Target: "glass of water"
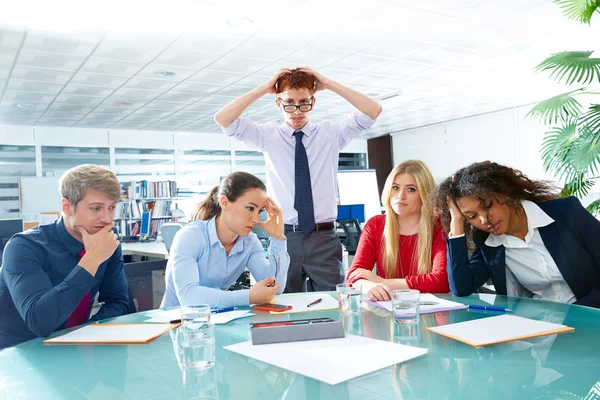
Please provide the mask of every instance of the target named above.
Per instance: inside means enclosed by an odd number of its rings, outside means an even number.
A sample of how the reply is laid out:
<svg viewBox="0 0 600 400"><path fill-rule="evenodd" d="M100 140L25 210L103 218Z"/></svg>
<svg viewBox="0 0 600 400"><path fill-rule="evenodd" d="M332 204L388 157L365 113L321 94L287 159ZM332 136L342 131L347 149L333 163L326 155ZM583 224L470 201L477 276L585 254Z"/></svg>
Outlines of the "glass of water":
<svg viewBox="0 0 600 400"><path fill-rule="evenodd" d="M355 283L351 284L347 283L344 283L336 285L337 297L338 295L339 308L342 314L353 314L362 312L362 285L359 283Z"/></svg>
<svg viewBox="0 0 600 400"><path fill-rule="evenodd" d="M179 328L180 341L182 356L182 368L200 369L213 367L215 358L215 342L214 327L210 320L211 314L211 309L209 305L199 305L195 306L181 306L181 312L182 322Z"/></svg>
<svg viewBox="0 0 600 400"><path fill-rule="evenodd" d="M393 316L396 322L402 324L418 324L419 320L420 310L419 304L420 294L419 290L409 289L400 289L391 291L392 309Z"/></svg>

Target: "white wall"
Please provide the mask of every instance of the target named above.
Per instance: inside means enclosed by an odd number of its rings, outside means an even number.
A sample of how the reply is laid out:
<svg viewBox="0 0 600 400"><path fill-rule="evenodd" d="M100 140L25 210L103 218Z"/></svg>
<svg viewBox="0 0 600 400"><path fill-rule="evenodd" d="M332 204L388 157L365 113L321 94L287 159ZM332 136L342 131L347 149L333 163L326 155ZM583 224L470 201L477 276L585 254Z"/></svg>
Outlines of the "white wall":
<svg viewBox="0 0 600 400"><path fill-rule="evenodd" d="M407 159L419 159L427 163L438 183L460 168L478 161L490 160L519 169L531 178L538 179L554 179L549 175L543 172L540 150L544 132L547 128L524 116L533 107L529 105L437 124L396 133L392 135L394 164Z"/></svg>

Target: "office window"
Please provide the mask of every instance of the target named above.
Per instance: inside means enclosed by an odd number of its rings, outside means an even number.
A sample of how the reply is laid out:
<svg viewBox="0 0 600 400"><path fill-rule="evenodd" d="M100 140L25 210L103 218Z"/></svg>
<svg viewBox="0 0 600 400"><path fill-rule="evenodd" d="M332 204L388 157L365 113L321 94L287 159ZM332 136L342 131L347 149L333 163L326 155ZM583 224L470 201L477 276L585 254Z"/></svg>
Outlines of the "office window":
<svg viewBox="0 0 600 400"><path fill-rule="evenodd" d="M199 195L204 195L214 187L220 183L221 178L231 173L232 169L231 161L232 159L230 150L178 150L178 177L177 181L180 195L184 196Z"/></svg>
<svg viewBox="0 0 600 400"><path fill-rule="evenodd" d="M0 145L0 219L15 218L19 218L19 177L26 176L36 176L35 153L35 146Z"/></svg>
<svg viewBox="0 0 600 400"><path fill-rule="evenodd" d="M339 156L338 166L338 170L348 170L363 169L367 169L366 153L340 153Z"/></svg>
<svg viewBox="0 0 600 400"><path fill-rule="evenodd" d="M235 171L242 171L250 173L254 175L266 183L266 168L263 154L261 152L253 151L239 151L235 150Z"/></svg>
<svg viewBox="0 0 600 400"><path fill-rule="evenodd" d="M149 180L154 181L175 180L174 154L174 150L156 149L115 148L115 173L120 181Z"/></svg>
<svg viewBox="0 0 600 400"><path fill-rule="evenodd" d="M82 164L95 164L106 168L110 168L110 163L109 148L81 147L51 146L41 146L42 164L42 172L43 176L60 176L69 169Z"/></svg>

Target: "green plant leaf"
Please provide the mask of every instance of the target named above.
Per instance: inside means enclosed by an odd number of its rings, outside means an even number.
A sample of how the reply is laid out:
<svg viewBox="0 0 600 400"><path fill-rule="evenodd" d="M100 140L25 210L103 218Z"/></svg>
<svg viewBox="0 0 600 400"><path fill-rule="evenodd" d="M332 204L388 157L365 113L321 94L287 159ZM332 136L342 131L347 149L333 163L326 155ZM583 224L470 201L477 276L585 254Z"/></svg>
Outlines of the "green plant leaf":
<svg viewBox="0 0 600 400"><path fill-rule="evenodd" d="M564 81L565 84L570 85L576 82L585 85L589 84L595 80L600 81L600 58L589 58L594 51L568 51L554 54L543 61L535 68L536 72L551 70L550 77L554 79L558 82Z"/></svg>
<svg viewBox="0 0 600 400"><path fill-rule="evenodd" d="M592 104L586 112L579 117L579 122L587 127L591 131L597 135L600 135L600 104Z"/></svg>
<svg viewBox="0 0 600 400"><path fill-rule="evenodd" d="M582 175L580 175L573 180L567 183L562 190L559 196L562 197L575 196L581 198L586 196L595 184L597 177L586 178Z"/></svg>
<svg viewBox="0 0 600 400"><path fill-rule="evenodd" d="M581 105L573 96L576 92L581 92L585 89L581 88L569 92L558 95L540 102L528 112L527 117L531 116L546 125L556 124L566 120L570 117L578 117L583 108Z"/></svg>
<svg viewBox="0 0 600 400"><path fill-rule="evenodd" d="M597 216L600 214L600 199L598 200L596 200L589 204L586 208L592 215Z"/></svg>
<svg viewBox="0 0 600 400"><path fill-rule="evenodd" d="M579 132L574 141L570 144L567 159L570 164L570 169L566 175L569 180L574 178L581 174L587 174L600 175L600 135L593 131L584 125L578 125Z"/></svg>
<svg viewBox="0 0 600 400"><path fill-rule="evenodd" d="M589 24L594 12L596 12L600 6L600 1L596 0L555 0L562 10L563 14L568 18L579 22Z"/></svg>
<svg viewBox="0 0 600 400"><path fill-rule="evenodd" d="M561 175L570 171L571 167L570 161L568 157L571 148L571 144L576 140L577 134L577 125L575 119L571 119L562 126L553 127L545 134L542 144L541 153L543 164L546 171L557 175Z"/></svg>

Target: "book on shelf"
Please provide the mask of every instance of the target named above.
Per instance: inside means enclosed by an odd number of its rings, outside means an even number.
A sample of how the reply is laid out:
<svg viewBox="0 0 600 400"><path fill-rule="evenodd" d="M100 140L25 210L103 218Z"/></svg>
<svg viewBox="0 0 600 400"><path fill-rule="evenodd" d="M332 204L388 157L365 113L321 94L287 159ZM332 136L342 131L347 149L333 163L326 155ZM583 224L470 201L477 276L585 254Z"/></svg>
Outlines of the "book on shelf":
<svg viewBox="0 0 600 400"><path fill-rule="evenodd" d="M161 181L155 182L143 180L144 181L131 181L123 184L122 197L125 192L125 198L132 199L157 198L171 198L177 196L177 186L175 181L167 180L169 181Z"/></svg>

